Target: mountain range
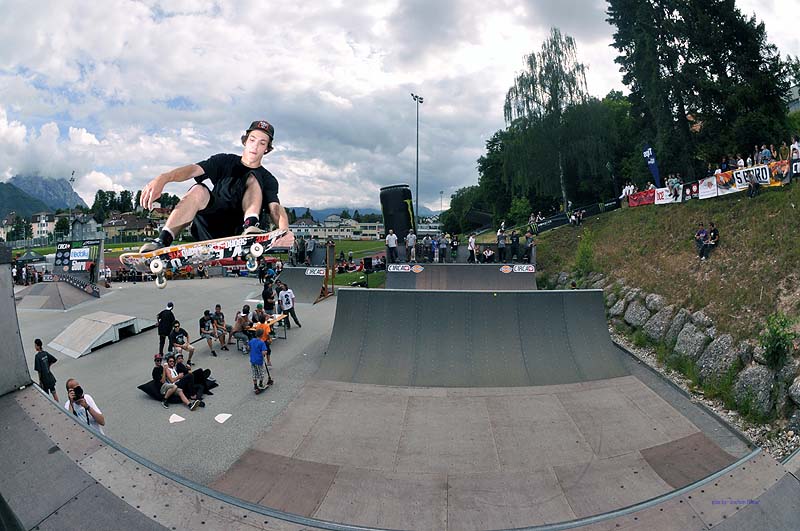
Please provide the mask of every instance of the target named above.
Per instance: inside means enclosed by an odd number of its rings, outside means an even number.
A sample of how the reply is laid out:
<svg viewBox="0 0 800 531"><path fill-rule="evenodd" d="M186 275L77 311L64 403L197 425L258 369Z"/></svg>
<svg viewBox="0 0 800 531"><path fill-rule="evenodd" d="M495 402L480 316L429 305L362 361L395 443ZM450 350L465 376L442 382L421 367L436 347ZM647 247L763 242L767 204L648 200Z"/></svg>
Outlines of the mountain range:
<svg viewBox="0 0 800 531"><path fill-rule="evenodd" d="M313 218L317 221L322 221L328 216L332 214L340 215L343 210L347 210L352 216L357 209L360 214L377 214L381 216L382 212L380 208L363 208L341 207L332 207L323 209L309 209ZM307 207L299 207L285 206L286 210L289 211L293 209L298 218L303 216L306 211ZM427 217L437 214L426 207L420 206L420 216Z"/></svg>
<svg viewBox="0 0 800 531"><path fill-rule="evenodd" d="M28 194L12 184L6 183L0 183L0 218L5 218L10 212L16 212L17 215L30 219L31 215L40 212L54 210L42 201Z"/></svg>
<svg viewBox="0 0 800 531"><path fill-rule="evenodd" d="M89 208L84 201L72 188L67 178L47 179L37 176L32 176L16 175L8 182L12 185L15 186L27 194L40 200L50 207L51 210L73 208L77 205Z"/></svg>

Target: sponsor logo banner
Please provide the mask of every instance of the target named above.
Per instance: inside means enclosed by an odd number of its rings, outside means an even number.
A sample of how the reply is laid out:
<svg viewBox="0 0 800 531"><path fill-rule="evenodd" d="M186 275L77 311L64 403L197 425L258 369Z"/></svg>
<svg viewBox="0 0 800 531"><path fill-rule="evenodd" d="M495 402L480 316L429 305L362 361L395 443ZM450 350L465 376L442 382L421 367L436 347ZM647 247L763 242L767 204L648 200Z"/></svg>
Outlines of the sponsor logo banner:
<svg viewBox="0 0 800 531"><path fill-rule="evenodd" d="M685 184L684 184L683 188L682 201L687 201L691 199L695 199L699 198L699 185L697 181Z"/></svg>
<svg viewBox="0 0 800 531"><path fill-rule="evenodd" d="M791 164L792 173L794 177L795 178L800 178L800 160L794 159Z"/></svg>
<svg viewBox="0 0 800 531"><path fill-rule="evenodd" d="M411 267L409 265L405 264L391 264L387 265L387 272L409 272L411 271Z"/></svg>
<svg viewBox="0 0 800 531"><path fill-rule="evenodd" d="M705 199L712 198L717 196L717 181L716 176L712 176L699 180L699 199Z"/></svg>
<svg viewBox="0 0 800 531"><path fill-rule="evenodd" d="M513 273L535 273L536 270L534 265L530 264L522 264L518 265L513 265Z"/></svg>
<svg viewBox="0 0 800 531"><path fill-rule="evenodd" d="M504 265L499 268L499 270L500 272L506 274L510 273L514 270L513 269L511 266L507 265Z"/></svg>
<svg viewBox="0 0 800 531"><path fill-rule="evenodd" d="M423 270L424 272L424 267L418 264L416 264L411 267L411 271L417 274L422 272Z"/></svg>
<svg viewBox="0 0 800 531"><path fill-rule="evenodd" d="M742 190L736 186L736 182L733 175L733 171L727 171L714 175L717 183L717 195L720 196L738 192Z"/></svg>
<svg viewBox="0 0 800 531"><path fill-rule="evenodd" d="M305 275L310 276L324 276L325 274L325 268L319 267L310 267L305 270Z"/></svg>
<svg viewBox="0 0 800 531"><path fill-rule="evenodd" d="M89 260L89 248L78 248L70 250L70 260Z"/></svg>
<svg viewBox="0 0 800 531"><path fill-rule="evenodd" d="M783 161L778 161L774 162L769 165L770 171L770 184L765 186L782 186L790 182L791 167L789 161L785 160Z"/></svg>
<svg viewBox="0 0 800 531"><path fill-rule="evenodd" d="M655 190L655 204L661 204L680 203L680 197L674 198L670 192L669 188L663 187L665 188L659 188Z"/></svg>
<svg viewBox="0 0 800 531"><path fill-rule="evenodd" d="M655 190L645 190L628 196L629 207L633 207L656 203L655 202Z"/></svg>
<svg viewBox="0 0 800 531"><path fill-rule="evenodd" d="M771 173L769 167L765 165L761 165L748 168L734 170L733 173L734 179L736 183L736 187L740 189L747 189L749 181L753 178L760 184L765 186L769 186L771 181Z"/></svg>

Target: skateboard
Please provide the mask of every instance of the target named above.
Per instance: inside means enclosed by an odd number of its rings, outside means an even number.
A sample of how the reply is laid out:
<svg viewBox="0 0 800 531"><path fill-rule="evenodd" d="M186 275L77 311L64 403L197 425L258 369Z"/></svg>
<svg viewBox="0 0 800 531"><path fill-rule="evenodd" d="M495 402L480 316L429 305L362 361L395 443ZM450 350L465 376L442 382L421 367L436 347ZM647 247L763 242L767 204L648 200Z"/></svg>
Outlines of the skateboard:
<svg viewBox="0 0 800 531"><path fill-rule="evenodd" d="M295 241L292 232L284 230L277 230L267 233L244 235L173 245L145 253L125 253L120 256L121 263L130 269L144 273L156 274L155 285L162 290L166 285L165 271L169 267L181 268L188 265L210 265L215 261L227 258L245 258L248 271L253 272L257 270L260 258L263 254L287 251Z"/></svg>

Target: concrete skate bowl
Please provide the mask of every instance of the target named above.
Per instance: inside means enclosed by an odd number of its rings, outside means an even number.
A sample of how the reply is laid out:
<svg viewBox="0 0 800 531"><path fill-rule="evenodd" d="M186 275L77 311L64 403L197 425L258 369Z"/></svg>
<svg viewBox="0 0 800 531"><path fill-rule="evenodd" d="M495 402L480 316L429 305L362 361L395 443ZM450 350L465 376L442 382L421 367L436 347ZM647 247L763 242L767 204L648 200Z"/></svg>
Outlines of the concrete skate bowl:
<svg viewBox="0 0 800 531"><path fill-rule="evenodd" d="M284 267L278 278L287 284L291 288L295 295L297 302L304 303L314 303L319 297L322 291L324 284L324 267Z"/></svg>
<svg viewBox="0 0 800 531"><path fill-rule="evenodd" d="M498 290L537 290L534 265L521 264L391 264L387 266L386 283L385 288L390 289L450 290L467 291Z"/></svg>
<svg viewBox="0 0 800 531"><path fill-rule="evenodd" d="M545 525L542 529L565 529L581 526L592 529L795 529L797 481L778 464L757 451L731 455L737 444L717 444L697 428L687 405L677 409L653 392L624 361L612 368L624 375L593 379L593 365L577 365L582 375L570 383L487 387L465 376L470 386L399 386L326 379L309 381L265 435L210 488L183 479L91 431L31 387L0 398L5 424L1 440L0 464L5 472L0 491L23 529L336 529L509 529ZM368 318L374 326L382 326L353 306L365 302L341 290L352 318ZM711 470L715 474L697 482L698 469ZM374 346L367 342L359 355L367 355ZM331 343L340 340L336 322ZM510 325L494 329L510 334ZM487 316L499 307L487 306Z"/></svg>

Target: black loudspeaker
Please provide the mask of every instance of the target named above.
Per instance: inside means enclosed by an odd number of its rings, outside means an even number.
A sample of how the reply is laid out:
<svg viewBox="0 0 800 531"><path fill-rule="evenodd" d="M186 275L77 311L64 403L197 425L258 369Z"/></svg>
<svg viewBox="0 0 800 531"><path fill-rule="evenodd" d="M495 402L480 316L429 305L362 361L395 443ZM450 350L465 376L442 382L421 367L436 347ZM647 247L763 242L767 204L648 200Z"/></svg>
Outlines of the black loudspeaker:
<svg viewBox="0 0 800 531"><path fill-rule="evenodd" d="M367 270L372 270L373 268L373 264L372 257L364 257L362 260L364 265L364 269Z"/></svg>
<svg viewBox="0 0 800 531"><path fill-rule="evenodd" d="M414 229L414 214L412 200L412 194L408 185L403 184L384 187L380 189L380 199L386 235L391 228L397 236L399 243L403 241L409 230Z"/></svg>

